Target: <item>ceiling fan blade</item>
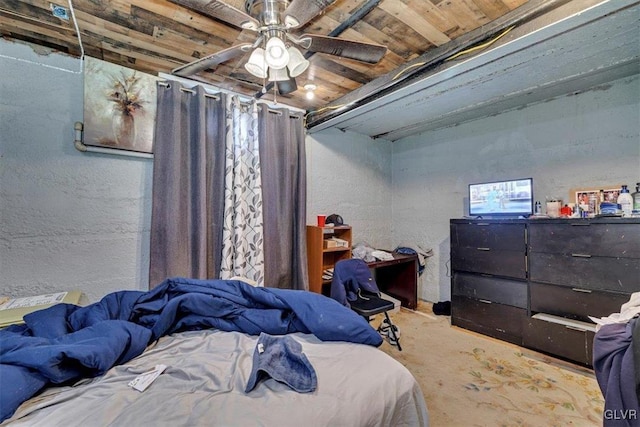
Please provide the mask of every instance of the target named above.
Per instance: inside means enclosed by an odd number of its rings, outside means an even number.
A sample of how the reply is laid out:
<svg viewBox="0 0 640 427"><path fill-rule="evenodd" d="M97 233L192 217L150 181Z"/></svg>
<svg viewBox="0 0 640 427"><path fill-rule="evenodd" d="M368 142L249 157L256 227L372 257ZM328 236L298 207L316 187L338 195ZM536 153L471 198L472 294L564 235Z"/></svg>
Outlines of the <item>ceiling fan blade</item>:
<svg viewBox="0 0 640 427"><path fill-rule="evenodd" d="M174 3L183 6L201 13L207 16L215 18L244 29L257 30L260 24L257 20L246 13L223 1L219 0L168 0Z"/></svg>
<svg viewBox="0 0 640 427"><path fill-rule="evenodd" d="M337 56L356 60L372 64L379 62L385 54L387 50L386 46L370 43L360 42L332 37L313 34L303 34L298 40L300 45L306 49L313 52L325 53Z"/></svg>
<svg viewBox="0 0 640 427"><path fill-rule="evenodd" d="M330 5L336 1L334 0L293 0L284 11L283 14L284 23L287 28L296 28L304 25Z"/></svg>
<svg viewBox="0 0 640 427"><path fill-rule="evenodd" d="M176 68L171 71L171 74L177 75L183 77L187 77L198 73L209 68L212 68L223 62L225 62L238 56L248 51L253 45L249 43L243 43L245 44L236 45L213 54L204 57L192 62Z"/></svg>

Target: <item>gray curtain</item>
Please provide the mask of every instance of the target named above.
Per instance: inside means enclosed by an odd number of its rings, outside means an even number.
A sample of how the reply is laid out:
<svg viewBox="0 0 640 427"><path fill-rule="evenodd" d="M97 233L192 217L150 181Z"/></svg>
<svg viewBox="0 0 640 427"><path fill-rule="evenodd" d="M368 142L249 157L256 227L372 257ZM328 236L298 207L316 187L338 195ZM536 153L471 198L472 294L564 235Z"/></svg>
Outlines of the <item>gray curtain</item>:
<svg viewBox="0 0 640 427"><path fill-rule="evenodd" d="M185 91L178 82L159 83L155 133L150 255L150 268L149 285L151 289L168 277L178 276L202 279L219 277L223 225L225 152L224 140L225 130L225 95L221 94L216 97L206 94L202 86Z"/></svg>
<svg viewBox="0 0 640 427"><path fill-rule="evenodd" d="M304 130L302 113L292 112L286 109L271 110L266 104L259 104L259 150L262 176L264 235L265 286L292 289L301 289L308 290L308 281L306 247L306 163Z"/></svg>

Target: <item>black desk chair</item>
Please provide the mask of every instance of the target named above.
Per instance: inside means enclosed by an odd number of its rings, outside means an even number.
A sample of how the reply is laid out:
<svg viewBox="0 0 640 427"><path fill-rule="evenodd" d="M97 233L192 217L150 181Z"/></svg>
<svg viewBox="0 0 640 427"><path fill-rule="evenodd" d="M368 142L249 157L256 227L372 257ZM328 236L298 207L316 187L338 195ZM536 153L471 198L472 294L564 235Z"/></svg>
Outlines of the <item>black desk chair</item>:
<svg viewBox="0 0 640 427"><path fill-rule="evenodd" d="M376 283L372 276L367 264L361 259L340 260L335 264L331 288L331 298L335 299L342 304L347 306L370 322L373 316L383 313L385 317L377 331L388 337L390 344L395 345L402 351L399 339L399 331L390 318L388 312L394 309L394 302L382 298Z"/></svg>

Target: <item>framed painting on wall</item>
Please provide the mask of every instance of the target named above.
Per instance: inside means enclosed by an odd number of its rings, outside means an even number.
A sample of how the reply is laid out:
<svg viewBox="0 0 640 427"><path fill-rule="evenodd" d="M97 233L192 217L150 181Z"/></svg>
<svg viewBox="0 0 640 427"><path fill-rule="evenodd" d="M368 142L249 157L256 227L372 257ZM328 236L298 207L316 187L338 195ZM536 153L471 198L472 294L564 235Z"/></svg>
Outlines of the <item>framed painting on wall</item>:
<svg viewBox="0 0 640 427"><path fill-rule="evenodd" d="M156 83L160 78L90 57L85 57L84 76L84 145L148 153L152 153L156 110Z"/></svg>

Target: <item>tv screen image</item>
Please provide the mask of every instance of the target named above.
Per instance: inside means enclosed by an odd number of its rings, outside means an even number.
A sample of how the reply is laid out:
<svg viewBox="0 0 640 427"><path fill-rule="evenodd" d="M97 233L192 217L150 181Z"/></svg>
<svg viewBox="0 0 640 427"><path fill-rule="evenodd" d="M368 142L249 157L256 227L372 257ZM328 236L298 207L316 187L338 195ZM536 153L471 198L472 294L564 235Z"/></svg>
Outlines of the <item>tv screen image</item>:
<svg viewBox="0 0 640 427"><path fill-rule="evenodd" d="M469 185L469 216L510 216L514 217L523 216L527 216L533 214L533 191L532 178L527 178L523 179L509 180L492 182L478 183Z"/></svg>

